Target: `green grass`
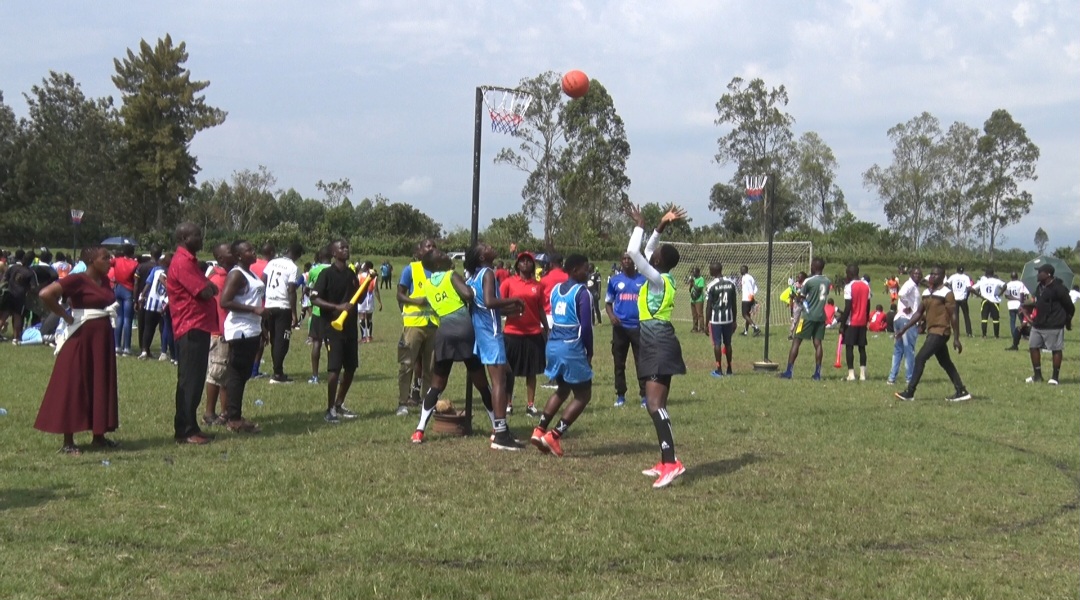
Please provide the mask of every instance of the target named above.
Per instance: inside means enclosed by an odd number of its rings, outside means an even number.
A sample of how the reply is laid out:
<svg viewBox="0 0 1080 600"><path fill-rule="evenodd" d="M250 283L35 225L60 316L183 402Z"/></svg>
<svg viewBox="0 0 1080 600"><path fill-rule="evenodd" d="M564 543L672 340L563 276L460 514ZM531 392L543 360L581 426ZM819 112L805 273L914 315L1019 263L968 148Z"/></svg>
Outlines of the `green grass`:
<svg viewBox="0 0 1080 600"><path fill-rule="evenodd" d="M654 491L639 471L657 461L654 430L641 408L613 409L608 327L598 329L596 400L566 437L561 461L530 450L517 454L488 451L486 437L450 438L432 434L420 448L407 443L416 417L396 418L395 314L376 314L376 343L361 348L362 367L349 399L362 418L334 427L321 422L325 386L249 384L246 410L265 430L254 437L223 433L208 447L177 447L171 441L174 371L168 364L120 360L121 451L58 456L59 438L31 428L52 363L50 349L0 346L4 376L0 405L10 412L0 420L0 597L5 598L524 598L862 598L1074 598L1078 587L1078 351L1075 334L1070 334L1062 386L1026 386L1027 355L1003 352L1004 341L969 340L957 366L976 399L956 406L941 400L952 389L938 366L931 363L915 403L895 403L884 380L892 345L883 335L870 341L870 382L851 384L832 365L836 332L826 338L826 382L811 383L812 355L805 346L792 383L750 372L750 363L761 358L762 338L736 338L736 377L720 380L709 378L710 352L705 337L683 333L682 341L692 374L675 379L670 405L678 450L689 471L667 490ZM297 379L306 374L307 348L297 336L287 369ZM447 395L460 404L463 376L458 367ZM511 422L519 437L527 436L532 421L518 413ZM788 342L774 336L771 357L781 361Z"/></svg>

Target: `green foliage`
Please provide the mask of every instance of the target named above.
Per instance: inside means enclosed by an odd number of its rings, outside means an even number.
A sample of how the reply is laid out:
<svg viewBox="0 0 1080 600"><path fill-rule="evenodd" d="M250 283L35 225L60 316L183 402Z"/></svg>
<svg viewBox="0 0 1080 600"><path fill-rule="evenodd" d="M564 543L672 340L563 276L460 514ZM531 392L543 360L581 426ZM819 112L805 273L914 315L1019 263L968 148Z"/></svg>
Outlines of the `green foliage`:
<svg viewBox="0 0 1080 600"><path fill-rule="evenodd" d="M1020 183L1037 180L1035 171L1040 152L1038 147L1029 139L1023 126L1013 120L1007 110L999 109L994 111L983 127L984 135L978 140L978 154L986 175L985 185L975 206L975 211L988 238L990 255L992 261L1000 230L1019 221L1023 216L1029 213L1033 200L1030 193L1020 189Z"/></svg>
<svg viewBox="0 0 1080 600"><path fill-rule="evenodd" d="M124 163L130 170L130 183L134 189L131 200L123 205L132 226L140 231L165 227L166 223L175 222L181 211L180 200L192 193L198 168L197 159L189 153L190 144L196 133L224 122L227 113L208 104L200 93L210 85L208 81L192 81L190 72L183 67L188 58L185 42L173 47L171 36L167 35L152 46L144 40L140 42L138 54L129 49L124 59L114 59L116 74L111 80L121 92L123 104L120 113L123 123L119 131L126 144Z"/></svg>
<svg viewBox="0 0 1080 600"><path fill-rule="evenodd" d="M813 229L819 226L822 231L828 232L834 225L838 217L847 213L847 207L842 190L835 183L838 164L832 150L816 132L807 132L801 136L795 145L795 173L792 192L795 200L794 207L801 217L801 222Z"/></svg>

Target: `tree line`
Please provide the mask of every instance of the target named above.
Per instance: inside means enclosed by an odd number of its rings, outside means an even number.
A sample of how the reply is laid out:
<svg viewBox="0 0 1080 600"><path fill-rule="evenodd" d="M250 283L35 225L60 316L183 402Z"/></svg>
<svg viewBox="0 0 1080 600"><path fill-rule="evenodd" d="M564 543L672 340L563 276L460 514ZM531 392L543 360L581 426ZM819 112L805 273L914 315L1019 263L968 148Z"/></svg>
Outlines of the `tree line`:
<svg viewBox="0 0 1080 600"><path fill-rule="evenodd" d="M111 97L87 98L70 74L53 72L23 95L28 116L17 119L0 91L0 243L65 245L72 234L69 209L86 211L79 233L86 239L125 234L147 242L166 242L177 221L191 220L202 225L211 240L242 236L285 243L298 240L310 248L336 237L350 238L355 248L370 254L406 254L419 237L447 238L449 245L465 245L468 235L461 227L448 231L418 208L378 195L353 202L349 179L316 183L321 198L305 198L292 187L281 189L274 174L264 166L238 170L226 179L197 181L200 165L188 149L196 133L225 122L226 111L208 105L202 94L210 82L196 80L186 68L187 48L167 35L152 45L145 41L115 60L112 80L119 93L119 107ZM706 191L716 221L706 224L683 223L669 232L672 239L697 242L761 240L767 235L765 203L746 203L745 177L769 175L774 228L782 239L813 239L820 248L918 252L943 251L983 254L992 262L1004 229L1028 214L1035 199L1022 186L1035 179L1039 150L1005 109L995 110L979 129L957 121L944 131L935 116L925 112L885 132L893 145L891 164L870 166L862 175L865 189L878 196L888 223L887 228L853 218L837 180L839 164L829 144L814 130L796 135L786 87L734 77L717 103L715 123L722 131L713 160L731 176ZM518 87L533 96L512 146L501 149L493 161L524 172L521 211L493 219L480 235L497 247L570 248L598 256L618 256L628 227L622 208L630 199L626 166L632 150L613 98L599 81L592 81L587 95L571 102L561 94L559 74L550 71L522 79Z"/></svg>

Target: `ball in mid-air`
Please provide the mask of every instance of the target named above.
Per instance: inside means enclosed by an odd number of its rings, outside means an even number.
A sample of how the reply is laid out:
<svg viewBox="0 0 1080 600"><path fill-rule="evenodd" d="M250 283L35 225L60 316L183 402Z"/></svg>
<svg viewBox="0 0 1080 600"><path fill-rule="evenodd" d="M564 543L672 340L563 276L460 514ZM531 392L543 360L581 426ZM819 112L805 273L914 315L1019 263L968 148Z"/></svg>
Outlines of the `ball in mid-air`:
<svg viewBox="0 0 1080 600"><path fill-rule="evenodd" d="M571 70L563 75L561 82L563 92L568 96L575 99L582 97L588 93L590 81L587 75L583 72L579 70Z"/></svg>

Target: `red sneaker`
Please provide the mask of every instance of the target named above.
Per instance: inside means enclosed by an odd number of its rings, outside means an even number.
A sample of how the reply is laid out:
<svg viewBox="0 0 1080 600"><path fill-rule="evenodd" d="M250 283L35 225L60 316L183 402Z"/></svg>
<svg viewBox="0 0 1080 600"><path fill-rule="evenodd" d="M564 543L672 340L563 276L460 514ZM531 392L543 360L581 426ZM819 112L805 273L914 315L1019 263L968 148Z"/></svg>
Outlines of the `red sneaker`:
<svg viewBox="0 0 1080 600"><path fill-rule="evenodd" d="M679 476L685 472L685 469L680 461L677 460L673 463L662 463L660 466L660 472L658 478L653 484L653 488L659 489L670 484Z"/></svg>
<svg viewBox="0 0 1080 600"><path fill-rule="evenodd" d="M643 470L642 474L648 477L656 478L661 474L662 462L658 462L657 464L650 468Z"/></svg>
<svg viewBox="0 0 1080 600"><path fill-rule="evenodd" d="M563 451L560 444L559 438L555 436L553 431L548 431L541 439L541 443L552 453L558 457L563 457Z"/></svg>
<svg viewBox="0 0 1080 600"><path fill-rule="evenodd" d="M549 453L551 451L543 444L543 438L546 434L545 430L539 427L535 427L530 438L530 443L540 451L545 454Z"/></svg>
<svg viewBox="0 0 1080 600"><path fill-rule="evenodd" d="M420 444L424 442L424 431L417 430L412 434L411 439L411 443L416 444Z"/></svg>

